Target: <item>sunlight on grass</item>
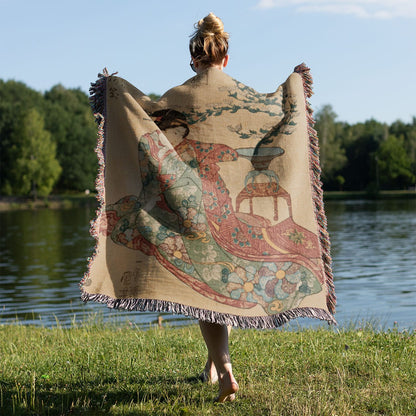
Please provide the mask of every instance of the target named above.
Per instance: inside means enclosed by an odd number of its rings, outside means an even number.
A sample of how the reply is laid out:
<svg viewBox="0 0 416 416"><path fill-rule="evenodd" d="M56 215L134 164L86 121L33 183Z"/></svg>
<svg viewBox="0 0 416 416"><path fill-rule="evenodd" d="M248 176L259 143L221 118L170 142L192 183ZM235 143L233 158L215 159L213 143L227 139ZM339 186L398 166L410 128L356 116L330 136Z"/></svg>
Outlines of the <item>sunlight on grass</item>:
<svg viewBox="0 0 416 416"><path fill-rule="evenodd" d="M128 322L104 322L98 317L91 317L90 321L64 328L57 323L55 328L18 325L0 325L0 414L11 415L37 414L42 415L82 414L123 415L262 415L415 415L416 401L416 333L412 331L376 331L370 324L333 330L324 328L300 330L282 329L273 331L233 330L230 339L230 347L236 376L241 387L236 402L218 406L213 403L217 387L204 384L196 379L206 360L206 350L197 326L143 330Z"/></svg>

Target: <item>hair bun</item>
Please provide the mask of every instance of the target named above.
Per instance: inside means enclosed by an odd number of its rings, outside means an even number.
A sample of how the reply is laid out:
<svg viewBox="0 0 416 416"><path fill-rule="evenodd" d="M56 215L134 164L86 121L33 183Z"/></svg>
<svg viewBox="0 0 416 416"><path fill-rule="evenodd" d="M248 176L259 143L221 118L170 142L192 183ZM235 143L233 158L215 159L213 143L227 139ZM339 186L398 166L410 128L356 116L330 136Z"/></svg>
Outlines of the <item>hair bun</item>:
<svg viewBox="0 0 416 416"><path fill-rule="evenodd" d="M204 36L209 36L222 35L228 38L228 33L224 32L224 27L223 23L219 17L215 16L212 12L202 19L198 20L197 27L198 31Z"/></svg>

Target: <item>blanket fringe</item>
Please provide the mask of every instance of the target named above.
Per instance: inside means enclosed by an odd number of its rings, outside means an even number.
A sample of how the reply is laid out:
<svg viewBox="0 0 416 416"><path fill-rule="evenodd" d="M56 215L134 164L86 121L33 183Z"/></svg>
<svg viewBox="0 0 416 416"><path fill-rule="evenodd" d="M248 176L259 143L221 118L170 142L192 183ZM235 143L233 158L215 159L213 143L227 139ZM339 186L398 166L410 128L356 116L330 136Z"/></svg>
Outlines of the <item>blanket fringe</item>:
<svg viewBox="0 0 416 416"><path fill-rule="evenodd" d="M319 160L319 142L317 132L314 128L315 121L313 117L313 110L308 100L313 94L312 88L313 82L309 68L303 63L295 67L294 72L300 74L303 80L308 126L308 131L310 143L310 168L312 184L314 205L316 218L319 226L319 233L321 245L322 257L325 273L328 293L327 298L327 305L328 309L331 313L335 313L336 300L332 268L332 259L330 253L330 241L327 229L327 220L324 208L322 184L320 179L321 175L321 170Z"/></svg>
<svg viewBox="0 0 416 416"><path fill-rule="evenodd" d="M200 320L223 325L239 327L243 329L272 329L277 328L285 324L292 319L303 317L306 318L315 318L326 321L330 324L336 324L334 317L325 310L317 308L295 308L278 314L267 316L252 316L248 317L221 313L213 311L189 306L172 302L153 299L137 299L133 298L121 299L115 299L106 295L98 294L90 294L82 291L81 299L85 302L89 301L93 301L106 304L110 309L122 309L130 311L140 311L165 312L187 316Z"/></svg>
<svg viewBox="0 0 416 416"><path fill-rule="evenodd" d="M109 75L107 68L103 68L103 73L99 73L97 76L98 78L96 82L90 84L89 92L90 94L90 105L94 114L96 118L97 123L100 124L100 120L97 120L97 115L101 115L105 114L105 106L106 98L105 100L106 86L106 81L108 77L112 76L117 74L119 72L115 72Z"/></svg>
<svg viewBox="0 0 416 416"><path fill-rule="evenodd" d="M95 182L95 186L97 191L97 199L99 203L96 212L95 219L90 222L90 234L96 241L96 243L93 255L87 259L88 263L87 271L79 284L81 288L89 277L89 273L90 267L97 253L98 243L98 237L101 215L104 210L104 194L105 190L104 186L105 166L105 128L106 84L106 80L110 75L106 67L104 68L103 73L99 73L97 81L91 84L89 91L90 95L89 102L95 118L96 123L98 124L97 141L95 152L97 155L99 168Z"/></svg>

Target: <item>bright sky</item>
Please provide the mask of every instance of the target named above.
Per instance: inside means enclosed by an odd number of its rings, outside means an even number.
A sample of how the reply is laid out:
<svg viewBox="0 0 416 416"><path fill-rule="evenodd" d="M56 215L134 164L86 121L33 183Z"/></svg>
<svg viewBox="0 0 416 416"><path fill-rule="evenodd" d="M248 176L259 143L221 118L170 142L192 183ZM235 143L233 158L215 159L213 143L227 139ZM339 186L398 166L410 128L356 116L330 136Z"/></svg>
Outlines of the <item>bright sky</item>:
<svg viewBox="0 0 416 416"><path fill-rule="evenodd" d="M60 82L67 88L78 87L87 92L90 83L104 67L129 81L144 92L162 93L171 87L180 84L193 75L189 66L188 42L195 22L212 11L222 19L230 36L230 62L225 72L261 92L274 91L290 74L298 63L305 62L311 69L314 80L314 95L311 102L315 110L326 104L332 105L340 121L354 123L374 118L379 121L390 123L398 119L408 122L416 115L416 0L212 0L208 1L186 0L70 0L0 0L0 79L22 81L32 88L43 91Z"/></svg>

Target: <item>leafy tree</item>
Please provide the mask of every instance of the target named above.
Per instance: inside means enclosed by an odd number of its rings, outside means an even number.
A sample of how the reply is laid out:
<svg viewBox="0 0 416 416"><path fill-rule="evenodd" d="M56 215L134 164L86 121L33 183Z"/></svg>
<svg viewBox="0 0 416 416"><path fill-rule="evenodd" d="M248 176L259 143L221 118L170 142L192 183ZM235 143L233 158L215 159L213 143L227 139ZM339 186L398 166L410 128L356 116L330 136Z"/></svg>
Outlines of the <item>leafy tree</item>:
<svg viewBox="0 0 416 416"><path fill-rule="evenodd" d="M404 123L401 121L397 121L392 124L389 129L390 134L395 135L397 138L402 137L403 141L403 147L405 148L406 152L412 161L412 166L411 168L412 174L416 176L416 117L413 117L412 122L408 124Z"/></svg>
<svg viewBox="0 0 416 416"><path fill-rule="evenodd" d="M161 97L161 95L154 93L149 93L148 96L151 100L156 101L160 99Z"/></svg>
<svg viewBox="0 0 416 416"><path fill-rule="evenodd" d="M13 185L14 180L12 174L14 163L14 159L11 154L13 145L13 132L17 129L21 119L23 118L23 114L31 108L36 108L42 113L43 98L41 93L35 91L21 82L11 80L7 82L0 80L0 193L9 195L13 193Z"/></svg>
<svg viewBox="0 0 416 416"><path fill-rule="evenodd" d="M15 128L16 121L21 112L19 107L8 102L1 102L0 105L0 192L3 194L10 195L12 194L11 177L11 171L13 164L13 160L10 154L12 145L12 133Z"/></svg>
<svg viewBox="0 0 416 416"><path fill-rule="evenodd" d="M0 80L0 103L21 104L22 107L27 109L34 108L41 109L43 106L43 96L41 93L34 90L22 82L12 80L6 81Z"/></svg>
<svg viewBox="0 0 416 416"><path fill-rule="evenodd" d="M345 189L350 190L378 189L376 166L376 153L381 142L386 139L388 132L388 126L373 119L365 122L356 124L346 129L344 140L348 162L341 173L346 180L345 185Z"/></svg>
<svg viewBox="0 0 416 416"><path fill-rule="evenodd" d="M57 157L63 170L57 188L64 190L76 190L80 191L93 188L98 166L96 156L94 152L97 134L93 116L89 105L88 96L79 89L67 89L60 85L56 85L49 91L45 93L45 104L47 111L45 119L46 127L51 133L53 138L57 145Z"/></svg>
<svg viewBox="0 0 416 416"><path fill-rule="evenodd" d="M37 195L46 196L50 193L61 172L61 168L56 158L56 145L52 142L50 133L44 129L44 122L43 118L36 109L32 109L24 114L16 128L12 134L12 143L11 154L13 157L12 178L12 188L14 194L23 194L25 195L32 194L36 199Z"/></svg>
<svg viewBox="0 0 416 416"><path fill-rule="evenodd" d="M330 105L325 105L317 112L315 128L317 130L320 143L320 162L322 170L322 177L324 184L330 186L338 183L337 179L337 173L346 165L347 161L345 154L345 150L342 146L342 140L343 124L336 121L337 115Z"/></svg>
<svg viewBox="0 0 416 416"><path fill-rule="evenodd" d="M377 158L379 175L382 186L388 189L399 188L405 188L415 182L415 175L411 172L412 160L409 156L404 146L404 141L403 137L398 138L395 136L391 135L383 142L382 142L376 154Z"/></svg>

